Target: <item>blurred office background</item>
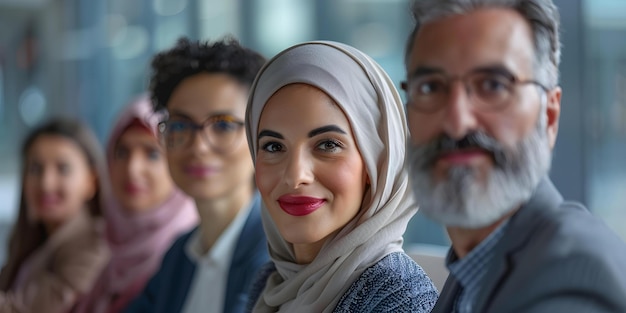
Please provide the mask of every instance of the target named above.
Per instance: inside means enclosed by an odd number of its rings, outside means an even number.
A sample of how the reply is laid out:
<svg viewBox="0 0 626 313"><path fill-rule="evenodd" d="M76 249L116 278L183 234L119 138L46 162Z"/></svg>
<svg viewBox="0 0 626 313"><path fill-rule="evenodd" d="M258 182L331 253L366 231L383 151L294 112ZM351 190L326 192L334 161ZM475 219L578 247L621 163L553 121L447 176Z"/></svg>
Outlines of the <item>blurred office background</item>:
<svg viewBox="0 0 626 313"><path fill-rule="evenodd" d="M103 142L106 138L113 119L129 99L143 92L146 87L150 57L156 52L172 46L178 37L185 35L195 39L217 39L228 34L237 37L246 45L260 51L268 57L296 42L318 39L342 41L361 49L377 60L398 84L404 78L403 57L404 43L412 24L407 0L45 0L0 0L0 261L4 258L6 236L16 215L20 180L19 145L28 128L51 115L65 114L80 117L91 125ZM626 173L626 0L555 0L561 11L563 49L561 84L564 91L560 129L551 176L566 198L583 202L626 239ZM441 228L418 214L407 231L406 242L445 246L449 243Z"/></svg>

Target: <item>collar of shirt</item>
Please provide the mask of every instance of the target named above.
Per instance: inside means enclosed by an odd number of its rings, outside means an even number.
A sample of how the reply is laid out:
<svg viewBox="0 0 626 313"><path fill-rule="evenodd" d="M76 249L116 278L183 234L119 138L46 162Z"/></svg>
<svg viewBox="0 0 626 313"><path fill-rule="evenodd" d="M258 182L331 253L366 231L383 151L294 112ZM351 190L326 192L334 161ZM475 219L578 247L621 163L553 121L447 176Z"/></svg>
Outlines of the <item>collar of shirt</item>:
<svg viewBox="0 0 626 313"><path fill-rule="evenodd" d="M451 275L453 275L462 287L461 292L457 299L457 307L461 309L457 311L462 312L468 311L462 308L469 308L473 303L474 298L478 291L483 278L487 272L489 264L494 256L494 248L504 235L509 220L506 220L500 225L486 238L463 258L459 260L451 247L446 259L446 263Z"/></svg>
<svg viewBox="0 0 626 313"><path fill-rule="evenodd" d="M201 239L201 229L199 226L191 236L185 247L185 251L188 257L195 263L207 266L227 266L236 247L236 242L248 216L254 201L253 199L251 203L241 209L235 218L219 237L211 248L207 253L203 254Z"/></svg>

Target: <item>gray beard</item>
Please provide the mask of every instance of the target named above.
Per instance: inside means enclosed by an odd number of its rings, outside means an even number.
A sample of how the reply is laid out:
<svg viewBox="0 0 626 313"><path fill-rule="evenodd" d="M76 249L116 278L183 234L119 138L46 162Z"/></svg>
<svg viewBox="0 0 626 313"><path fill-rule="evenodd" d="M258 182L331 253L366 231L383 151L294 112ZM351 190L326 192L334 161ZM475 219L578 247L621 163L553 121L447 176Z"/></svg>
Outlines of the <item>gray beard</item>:
<svg viewBox="0 0 626 313"><path fill-rule="evenodd" d="M484 227L492 224L530 199L536 187L549 170L551 161L551 152L545 131L539 124L532 133L516 145L515 149L505 148L492 138L492 145L496 145L500 153L495 155L495 165L488 175L485 184L478 181L479 174L473 168L466 166L460 166L454 167L449 170L445 179L438 183L434 182L431 172L431 168L423 161L432 152L432 148L426 145L414 146L408 148L409 165L413 188L421 211L427 216L444 225L472 229Z"/></svg>

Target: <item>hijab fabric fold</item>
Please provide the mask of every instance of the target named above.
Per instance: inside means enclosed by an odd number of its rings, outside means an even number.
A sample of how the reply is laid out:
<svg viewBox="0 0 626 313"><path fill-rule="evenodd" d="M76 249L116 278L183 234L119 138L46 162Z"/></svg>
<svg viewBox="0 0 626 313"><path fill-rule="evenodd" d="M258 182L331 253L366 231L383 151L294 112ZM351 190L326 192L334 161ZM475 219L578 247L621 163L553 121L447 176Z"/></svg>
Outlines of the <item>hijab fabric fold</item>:
<svg viewBox="0 0 626 313"><path fill-rule="evenodd" d="M106 237L112 252L112 258L84 306L80 306L78 312L98 313L103 312L118 312L142 290L147 281L159 267L163 256L169 247L178 236L187 231L197 224L198 219L194 201L175 187L172 194L159 206L138 214L129 213L114 197L109 197L103 211L106 222ZM113 129L108 141L106 150L107 160L110 165L114 156L115 147L122 134L134 123L138 121L152 133L158 139L157 129L161 116L153 111L148 97L144 95L133 102L123 111Z"/></svg>
<svg viewBox="0 0 626 313"><path fill-rule="evenodd" d="M255 161L258 148L258 127L263 108L271 96L284 86L297 83L308 84L321 90L333 99L343 111L349 121L370 180L370 187L357 216L332 237L327 240L317 256L310 264L296 264L292 245L283 239L266 209L262 211L263 225L267 235L271 258L277 269L268 279L266 286L255 306L254 312L331 312L352 283L369 267L390 253L402 251L403 235L410 219L418 210L408 186L408 176L404 162L407 134L404 109L401 99L391 80L381 67L367 55L348 45L326 41L300 43L278 54L263 67L252 86L246 113L246 128L251 154Z"/></svg>

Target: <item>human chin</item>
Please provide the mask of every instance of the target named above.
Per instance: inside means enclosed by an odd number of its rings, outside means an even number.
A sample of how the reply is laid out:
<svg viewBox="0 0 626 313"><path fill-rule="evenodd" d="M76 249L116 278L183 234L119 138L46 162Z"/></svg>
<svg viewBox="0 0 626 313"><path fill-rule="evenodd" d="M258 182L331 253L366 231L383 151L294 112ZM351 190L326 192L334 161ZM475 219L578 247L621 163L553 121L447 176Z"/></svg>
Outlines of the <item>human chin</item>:
<svg viewBox="0 0 626 313"><path fill-rule="evenodd" d="M503 155L489 172L486 181L479 180L481 175L473 168L466 166L455 166L448 171L445 179L435 180L432 174L432 168L423 166L423 150L418 146L411 147L409 154L410 169L413 187L420 209L425 215L446 226L453 226L465 228L479 228L491 225L529 199L539 182L549 172L551 153L546 135L536 128L533 132L516 145L514 149L502 148Z"/></svg>

